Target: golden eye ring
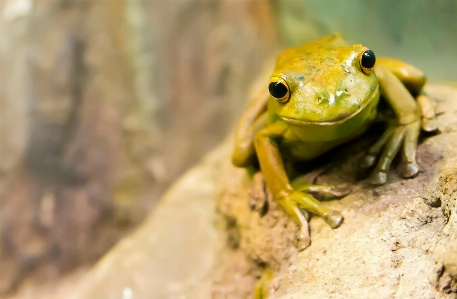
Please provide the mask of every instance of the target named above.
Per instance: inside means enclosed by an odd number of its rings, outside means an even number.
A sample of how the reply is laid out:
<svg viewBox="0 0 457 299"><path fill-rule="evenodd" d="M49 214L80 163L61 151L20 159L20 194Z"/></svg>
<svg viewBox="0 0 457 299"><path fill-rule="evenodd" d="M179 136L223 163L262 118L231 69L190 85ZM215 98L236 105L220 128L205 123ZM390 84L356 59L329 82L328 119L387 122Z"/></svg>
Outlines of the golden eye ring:
<svg viewBox="0 0 457 299"><path fill-rule="evenodd" d="M288 101L290 97L290 89L287 83L284 79L280 78L272 78L272 79L269 85L269 91L272 97L273 97L280 102L284 103Z"/></svg>
<svg viewBox="0 0 457 299"><path fill-rule="evenodd" d="M376 62L376 58L374 52L365 47L364 47L360 53L359 56L359 63L362 70L365 74L370 75L373 70Z"/></svg>

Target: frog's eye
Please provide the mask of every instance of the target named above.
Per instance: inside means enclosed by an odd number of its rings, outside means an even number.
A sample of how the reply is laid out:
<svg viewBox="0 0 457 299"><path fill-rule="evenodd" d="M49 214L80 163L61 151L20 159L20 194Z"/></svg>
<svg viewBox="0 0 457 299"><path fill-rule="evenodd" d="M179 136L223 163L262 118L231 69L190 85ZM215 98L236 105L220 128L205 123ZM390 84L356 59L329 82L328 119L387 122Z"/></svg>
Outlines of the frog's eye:
<svg viewBox="0 0 457 299"><path fill-rule="evenodd" d="M372 72L375 65L376 59L375 55L373 51L366 48L363 48L359 56L359 62L362 69L365 74L369 74Z"/></svg>
<svg viewBox="0 0 457 299"><path fill-rule="evenodd" d="M280 102L286 102L288 101L290 96L290 92L289 88L287 84L284 79L279 79L278 81L270 82L269 87L269 91L271 95L272 96Z"/></svg>

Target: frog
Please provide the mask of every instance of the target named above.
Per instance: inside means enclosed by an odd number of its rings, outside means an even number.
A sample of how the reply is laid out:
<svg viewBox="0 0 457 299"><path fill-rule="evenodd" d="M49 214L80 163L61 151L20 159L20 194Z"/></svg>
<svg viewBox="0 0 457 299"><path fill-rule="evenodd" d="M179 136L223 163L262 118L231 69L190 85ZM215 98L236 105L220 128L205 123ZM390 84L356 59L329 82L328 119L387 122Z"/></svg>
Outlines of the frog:
<svg viewBox="0 0 457 299"><path fill-rule="evenodd" d="M393 117L388 122L385 130L378 139L365 153L358 166L367 170L369 183L376 186L386 184L389 167L397 154L401 153L400 173L405 179L417 176L420 170L416 160L416 152L420 131L433 132L438 130L433 102L424 91L426 77L423 71L403 61L393 58L376 57L373 51L362 44L348 44L340 33L334 33L303 45L285 49L277 56L275 66L269 80L252 100L238 122L235 132L234 148L231 159L235 167L250 169L258 165L267 187L276 201L299 227L298 246L301 251L311 244L310 229L308 223L310 213L322 218L333 230L343 223L344 218L341 212L322 205L319 199L338 199L347 196L352 191L345 186L320 185L303 181L301 176L293 177L290 164L299 161L311 161L337 147L349 144L366 132L380 115L379 110L380 102L384 101L393 112Z"/></svg>

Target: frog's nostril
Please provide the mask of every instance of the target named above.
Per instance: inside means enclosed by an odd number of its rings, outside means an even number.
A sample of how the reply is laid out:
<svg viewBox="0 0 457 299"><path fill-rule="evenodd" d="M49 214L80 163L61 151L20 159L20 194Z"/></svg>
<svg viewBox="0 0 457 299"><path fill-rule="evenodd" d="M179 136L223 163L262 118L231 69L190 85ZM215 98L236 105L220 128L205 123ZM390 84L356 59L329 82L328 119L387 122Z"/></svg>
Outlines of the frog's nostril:
<svg viewBox="0 0 457 299"><path fill-rule="evenodd" d="M316 99L319 104L324 103L322 102L326 102L328 101L328 97L327 97L323 95L317 95Z"/></svg>
<svg viewBox="0 0 457 299"><path fill-rule="evenodd" d="M349 91L345 88L346 89L340 90L335 93L337 98L339 99L349 97L351 95Z"/></svg>
<svg viewBox="0 0 457 299"><path fill-rule="evenodd" d="M316 93L315 96L316 101L319 103L319 104L328 102L330 98L330 93L326 90L321 90L321 91Z"/></svg>

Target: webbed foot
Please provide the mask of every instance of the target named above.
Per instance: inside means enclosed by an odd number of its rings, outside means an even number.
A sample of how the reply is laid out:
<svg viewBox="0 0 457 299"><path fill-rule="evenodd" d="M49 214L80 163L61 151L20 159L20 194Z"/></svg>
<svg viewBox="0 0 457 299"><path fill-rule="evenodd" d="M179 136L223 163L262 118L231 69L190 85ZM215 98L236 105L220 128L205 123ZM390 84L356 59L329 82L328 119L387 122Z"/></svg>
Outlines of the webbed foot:
<svg viewBox="0 0 457 299"><path fill-rule="evenodd" d="M387 173L393 160L398 152L400 151L402 155L402 164L401 175L405 178L412 178L419 172L419 168L416 162L416 150L421 127L421 123L419 120L405 125L401 125L391 124L378 141L369 149L367 154L360 164L361 168L368 168L373 166L376 162L376 157L379 156L376 166L369 178L369 182L373 185L383 185L387 180Z"/></svg>
<svg viewBox="0 0 457 299"><path fill-rule="evenodd" d="M282 205L292 218L296 219L298 218L288 211L294 211L294 207L298 206L302 209L313 213L324 219L331 228L338 228L342 223L344 218L340 212L326 208L321 206L319 201L316 198L323 200L336 199L342 198L350 194L351 190L346 187L342 187L327 185L306 184L306 183L302 177L299 177L291 182L291 186L294 188L295 192L277 201ZM307 221L306 224L302 223L298 225L302 227L302 233L299 240L299 249L302 250L310 245L311 240L309 236L309 229Z"/></svg>
<svg viewBox="0 0 457 299"><path fill-rule="evenodd" d="M331 228L336 228L340 226L343 221L343 217L341 213L337 211L329 209L321 205L320 202L311 195L302 191L296 191L284 197L276 200L294 220L299 226L301 230L299 241L299 249L302 250L309 246L311 240L309 234L309 227L308 222L305 218L301 210L304 209L317 215L324 219ZM330 190L338 195L348 194L347 190L336 192L337 188L336 187L322 186L318 186L324 188L330 188ZM323 193L328 195L328 189ZM319 185L311 185L315 187Z"/></svg>
<svg viewBox="0 0 457 299"><path fill-rule="evenodd" d="M400 174L405 178L412 178L416 176L420 170L416 160L416 150L421 129L427 132L434 132L438 130L438 122L436 116L434 104L423 91L416 99L417 105L419 112L416 120L406 124L400 124L390 123L387 129L377 142L369 149L366 155L360 164L361 168L369 168L374 166L378 160L376 167L369 178L369 182L374 185L383 185L387 180L387 172L393 159L400 150L402 158L400 169Z"/></svg>
<svg viewBox="0 0 457 299"><path fill-rule="evenodd" d="M299 226L300 232L298 239L298 249L301 251L308 247L311 242L310 231L309 227L307 211L302 211L296 201L295 201L293 196L287 196L276 200L283 207L285 211L297 224Z"/></svg>

